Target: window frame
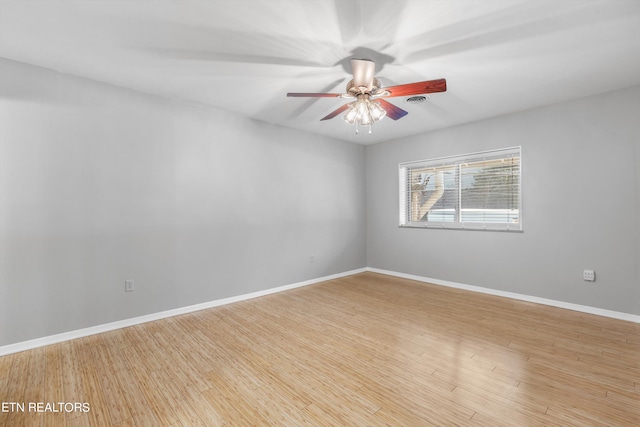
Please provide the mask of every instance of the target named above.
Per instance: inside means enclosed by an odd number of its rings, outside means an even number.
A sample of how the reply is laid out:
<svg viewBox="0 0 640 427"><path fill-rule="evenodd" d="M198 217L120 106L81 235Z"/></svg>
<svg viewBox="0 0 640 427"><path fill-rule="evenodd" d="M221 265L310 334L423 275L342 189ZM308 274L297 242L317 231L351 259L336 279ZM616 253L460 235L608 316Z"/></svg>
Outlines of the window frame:
<svg viewBox="0 0 640 427"><path fill-rule="evenodd" d="M399 228L445 229L519 232L523 232L523 215L522 208L523 204L522 189L522 150L521 146L510 147L451 156L440 157L417 161L404 162L398 163L399 191ZM518 179L517 185L518 197L516 222L474 222L461 220L460 216L464 214L464 208L462 208L462 193L463 187L460 183L460 171L470 163L485 161L489 161L518 158L517 175ZM409 184L411 169L436 169L455 168L455 189L457 196L454 208L447 208L454 211L454 221L433 221L411 220L412 208L411 203L412 191ZM508 211L501 213L508 216ZM448 209L438 209L443 212Z"/></svg>

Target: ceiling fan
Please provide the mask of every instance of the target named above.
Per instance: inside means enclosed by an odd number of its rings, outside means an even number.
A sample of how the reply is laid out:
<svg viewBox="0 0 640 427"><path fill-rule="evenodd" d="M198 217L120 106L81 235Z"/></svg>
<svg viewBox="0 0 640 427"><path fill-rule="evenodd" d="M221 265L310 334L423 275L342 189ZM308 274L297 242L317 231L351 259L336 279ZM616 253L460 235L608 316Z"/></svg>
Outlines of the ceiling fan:
<svg viewBox="0 0 640 427"><path fill-rule="evenodd" d="M329 120L344 112L343 119L350 124L355 124L357 134L359 126L369 126L369 133L371 133L371 125L386 115L396 121L409 113L382 98L419 95L446 91L446 79L441 79L418 82L382 88L379 80L374 77L375 62L368 59L351 59L353 79L348 82L346 88L346 93L287 93L287 97L324 97L355 98L355 101L343 105L320 120Z"/></svg>

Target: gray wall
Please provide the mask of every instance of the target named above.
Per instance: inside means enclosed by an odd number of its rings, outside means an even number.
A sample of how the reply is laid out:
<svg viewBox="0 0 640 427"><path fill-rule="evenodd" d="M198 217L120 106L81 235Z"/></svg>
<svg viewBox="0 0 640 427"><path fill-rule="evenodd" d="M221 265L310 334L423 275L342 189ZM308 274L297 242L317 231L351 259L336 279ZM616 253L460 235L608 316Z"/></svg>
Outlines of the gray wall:
<svg viewBox="0 0 640 427"><path fill-rule="evenodd" d="M147 95L0 59L0 346L17 342L279 286L368 266L640 315L640 139L640 87L416 136L367 148L246 119L226 112ZM516 145L523 146L524 233L398 229L397 163ZM581 275L584 268L596 269L597 283L583 282ZM136 292L124 293L124 279L136 280Z"/></svg>
<svg viewBox="0 0 640 427"><path fill-rule="evenodd" d="M371 267L617 311L640 315L640 118L640 86L629 89L474 123L367 147L367 265ZM517 145L523 146L523 233L516 233L398 228L398 163L408 161L473 152ZM583 282L583 269L596 269L596 283Z"/></svg>
<svg viewBox="0 0 640 427"><path fill-rule="evenodd" d="M8 344L293 283L366 266L364 147L258 122L213 109L156 97L1 59L0 68L0 345ZM124 279L135 279L136 292L124 293Z"/></svg>

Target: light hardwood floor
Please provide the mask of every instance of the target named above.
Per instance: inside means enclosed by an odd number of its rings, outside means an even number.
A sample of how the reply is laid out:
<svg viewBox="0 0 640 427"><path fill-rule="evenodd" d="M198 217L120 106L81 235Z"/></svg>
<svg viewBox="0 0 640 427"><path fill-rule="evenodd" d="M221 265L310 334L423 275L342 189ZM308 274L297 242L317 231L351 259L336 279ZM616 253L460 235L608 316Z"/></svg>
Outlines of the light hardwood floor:
<svg viewBox="0 0 640 427"><path fill-rule="evenodd" d="M89 412L33 413L16 411L0 413L1 426L217 426L283 425L294 426L376 426L381 425L544 426L640 426L640 325L576 312L421 283L373 273L364 273L255 299L188 314L10 355L0 358L0 399L4 402L88 402Z"/></svg>

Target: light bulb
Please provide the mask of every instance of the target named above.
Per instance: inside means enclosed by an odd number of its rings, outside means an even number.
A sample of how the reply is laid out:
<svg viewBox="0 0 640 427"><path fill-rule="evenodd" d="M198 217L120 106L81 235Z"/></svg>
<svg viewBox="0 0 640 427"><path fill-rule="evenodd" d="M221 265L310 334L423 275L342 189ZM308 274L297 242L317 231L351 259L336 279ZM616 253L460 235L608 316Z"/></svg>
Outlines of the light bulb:
<svg viewBox="0 0 640 427"><path fill-rule="evenodd" d="M371 116L368 111L367 111L364 115L360 117L359 123L362 125L370 125L372 122L372 120Z"/></svg>
<svg viewBox="0 0 640 427"><path fill-rule="evenodd" d="M375 122L383 118L386 114L386 110L383 109L378 101L370 101L370 97L366 94L364 95L360 95L356 101L348 104L348 109L343 116L343 118L347 123L356 125L356 133L358 133L358 126L369 126L369 133L371 133L371 125Z"/></svg>
<svg viewBox="0 0 640 427"><path fill-rule="evenodd" d="M381 107L379 102L373 102L371 103L370 104L370 113L372 118L374 122L377 121L381 119L386 115L386 111Z"/></svg>
<svg viewBox="0 0 640 427"><path fill-rule="evenodd" d="M364 98L359 98L356 102L355 109L357 113L355 121L356 120L359 124L364 125L369 124L371 120L369 112L369 102Z"/></svg>
<svg viewBox="0 0 640 427"><path fill-rule="evenodd" d="M358 120L361 121L364 116L368 115L368 104L366 100L361 99L357 101L356 109L357 109Z"/></svg>
<svg viewBox="0 0 640 427"><path fill-rule="evenodd" d="M350 104L349 103L349 108L347 112L343 115L343 118L346 122L350 124L354 124L357 118L357 111L355 107L355 102Z"/></svg>

